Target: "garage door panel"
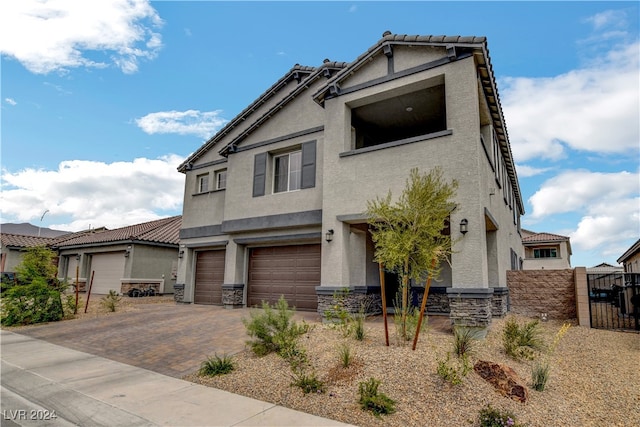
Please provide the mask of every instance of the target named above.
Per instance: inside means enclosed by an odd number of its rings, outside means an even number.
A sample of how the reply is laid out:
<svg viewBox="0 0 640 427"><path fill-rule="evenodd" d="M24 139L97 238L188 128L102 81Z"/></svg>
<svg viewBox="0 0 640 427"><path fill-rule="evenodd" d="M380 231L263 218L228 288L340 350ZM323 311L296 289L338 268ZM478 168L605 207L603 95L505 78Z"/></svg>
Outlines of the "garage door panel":
<svg viewBox="0 0 640 427"><path fill-rule="evenodd" d="M91 258L90 269L93 274L93 282L91 285L91 294L108 294L111 289L119 293L121 290L121 280L124 276L124 269L126 260L124 251L118 251L120 252L100 253L92 254Z"/></svg>
<svg viewBox="0 0 640 427"><path fill-rule="evenodd" d="M196 267L194 297L194 303L199 304L222 304L222 286L224 279L225 250L214 250L212 251L199 251L196 255Z"/></svg>
<svg viewBox="0 0 640 427"><path fill-rule="evenodd" d="M248 281L248 306L260 306L263 300L273 304L283 295L290 306L294 306L299 310L317 310L317 297L315 291L315 287L320 285L320 245L295 245L252 249L250 253Z"/></svg>

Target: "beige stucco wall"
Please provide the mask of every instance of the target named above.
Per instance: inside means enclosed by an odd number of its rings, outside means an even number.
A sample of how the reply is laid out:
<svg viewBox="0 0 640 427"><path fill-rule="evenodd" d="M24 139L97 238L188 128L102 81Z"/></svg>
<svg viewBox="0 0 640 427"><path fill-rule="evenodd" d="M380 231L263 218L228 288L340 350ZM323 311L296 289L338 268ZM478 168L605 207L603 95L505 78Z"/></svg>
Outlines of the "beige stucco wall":
<svg viewBox="0 0 640 427"><path fill-rule="evenodd" d="M557 248L559 255L557 258L533 258L533 249L529 250L524 250L527 256L524 258L523 267L524 270L532 270L549 269L558 270L571 268L570 261L570 256L568 252L568 247L566 242L561 242L557 245L546 245L548 246L540 245L534 247L537 248L542 248L546 247L553 248Z"/></svg>

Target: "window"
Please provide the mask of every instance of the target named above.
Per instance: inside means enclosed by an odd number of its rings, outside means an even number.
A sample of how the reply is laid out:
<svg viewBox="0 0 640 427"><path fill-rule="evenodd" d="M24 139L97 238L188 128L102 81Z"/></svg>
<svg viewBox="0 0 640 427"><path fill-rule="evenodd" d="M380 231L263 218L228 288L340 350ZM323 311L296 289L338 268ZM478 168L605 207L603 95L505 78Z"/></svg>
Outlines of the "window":
<svg viewBox="0 0 640 427"><path fill-rule="evenodd" d="M540 249L534 249L534 258L557 258L557 252L556 248L544 248Z"/></svg>
<svg viewBox="0 0 640 427"><path fill-rule="evenodd" d="M225 170L221 170L216 172L215 176L216 184L216 189L218 190L225 189L226 187L226 175L227 173L226 168Z"/></svg>
<svg viewBox="0 0 640 427"><path fill-rule="evenodd" d="M284 192L297 190L301 188L302 168L302 151L296 151L274 157L274 193Z"/></svg>
<svg viewBox="0 0 640 427"><path fill-rule="evenodd" d="M197 175L197 192L200 193L208 192L209 190L209 174L205 174L201 175Z"/></svg>

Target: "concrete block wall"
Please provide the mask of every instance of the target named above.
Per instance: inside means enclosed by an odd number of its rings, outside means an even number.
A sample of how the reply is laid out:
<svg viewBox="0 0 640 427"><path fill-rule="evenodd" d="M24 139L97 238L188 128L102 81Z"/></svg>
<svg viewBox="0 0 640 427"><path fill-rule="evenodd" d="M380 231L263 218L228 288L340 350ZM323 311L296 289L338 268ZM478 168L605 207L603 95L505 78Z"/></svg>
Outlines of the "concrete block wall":
<svg viewBox="0 0 640 427"><path fill-rule="evenodd" d="M547 313L548 319L555 319L560 320L575 319L577 315L576 287L573 268L562 270L531 270L511 271L507 272L510 301L510 312L531 317L538 317L543 313Z"/></svg>

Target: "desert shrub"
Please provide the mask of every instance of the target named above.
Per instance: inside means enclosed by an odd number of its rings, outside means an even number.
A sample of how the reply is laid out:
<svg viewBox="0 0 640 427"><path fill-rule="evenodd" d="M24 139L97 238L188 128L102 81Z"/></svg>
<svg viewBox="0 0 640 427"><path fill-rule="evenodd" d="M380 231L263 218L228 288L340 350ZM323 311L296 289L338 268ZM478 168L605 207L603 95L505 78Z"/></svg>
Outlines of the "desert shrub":
<svg viewBox="0 0 640 427"><path fill-rule="evenodd" d="M224 355L221 357L216 354L207 358L207 360L203 361L199 370L198 373L203 376L215 376L220 375L227 374L231 372L235 369L235 365L232 357L230 356Z"/></svg>
<svg viewBox="0 0 640 427"><path fill-rule="evenodd" d="M352 363L353 359L353 355L351 349L351 347L346 343L342 343L339 347L339 359L342 367L346 368Z"/></svg>
<svg viewBox="0 0 640 427"><path fill-rule="evenodd" d="M1 299L2 313L0 319L1 324L6 326L31 324L61 320L64 316L60 293L48 285L44 279L40 278L35 278L31 284L14 286L4 292Z"/></svg>
<svg viewBox="0 0 640 427"><path fill-rule="evenodd" d="M79 307L82 306L82 300L80 296L78 298L78 302L76 306L76 298L75 294L66 294L63 300L63 304L64 316L67 318L73 317L77 312Z"/></svg>
<svg viewBox="0 0 640 427"><path fill-rule="evenodd" d="M351 332L352 315L345 307L345 300L349 291L347 288L334 292L333 297L334 304L329 309L325 310L324 315L325 319L329 322L329 324L338 329L341 333L343 337L349 336Z"/></svg>
<svg viewBox="0 0 640 427"><path fill-rule="evenodd" d="M281 355L295 348L298 337L309 331L309 325L304 322L300 325L292 319L294 312L290 307L282 295L277 303L272 307L268 302L263 302L261 312L255 311L250 314L250 319L242 319L249 336L256 338L247 342L255 354L260 356L275 352Z"/></svg>
<svg viewBox="0 0 640 427"><path fill-rule="evenodd" d="M109 294L108 294L101 298L100 304L106 312L116 312L119 307L121 302L121 298L115 290L109 290Z"/></svg>
<svg viewBox="0 0 640 427"><path fill-rule="evenodd" d="M294 379L291 385L301 388L304 394L313 393L323 393L326 389L324 382L318 379L315 372L311 372L309 373L305 370L298 372L294 372Z"/></svg>
<svg viewBox="0 0 640 427"><path fill-rule="evenodd" d="M15 269L16 274L19 284L27 285L37 280L43 280L47 284L57 286L58 282L56 279L57 271L57 267L54 263L57 254L52 250L42 246L28 248L23 257L22 261ZM59 291L60 289L55 289Z"/></svg>
<svg viewBox="0 0 640 427"><path fill-rule="evenodd" d="M418 326L420 311L416 306L408 306L406 309L406 315L403 323L402 312L401 293L398 292L394 301L394 323L396 335L396 340L399 345L405 345L414 339L415 333ZM421 325L421 332L423 332L427 324L425 316Z"/></svg>
<svg viewBox="0 0 640 427"><path fill-rule="evenodd" d="M437 374L443 379L453 385L457 385L461 384L466 376L472 369L471 363L466 355L461 356L460 358L452 359L450 353L447 353L447 356L445 360L438 360Z"/></svg>
<svg viewBox="0 0 640 427"><path fill-rule="evenodd" d="M532 366L531 377L532 387L537 391L544 391L550 376L551 364L550 359L561 339L566 333L570 327L570 323L565 323L554 336L554 339L551 345L547 350L542 361L538 361Z"/></svg>
<svg viewBox="0 0 640 427"><path fill-rule="evenodd" d="M544 343L540 336L539 325L539 320L533 320L521 325L512 317L506 320L503 332L503 344L506 354L517 360L524 358L531 360L535 358L535 350L540 350L544 347Z"/></svg>
<svg viewBox="0 0 640 427"><path fill-rule="evenodd" d="M464 355L471 356L474 354L478 338L478 331L475 329L467 327L454 327L454 354L459 357L466 356Z"/></svg>
<svg viewBox="0 0 640 427"><path fill-rule="evenodd" d="M479 417L479 427L522 427L521 423L517 423L513 414L507 411L503 411L494 408L490 405L487 405L486 407L480 410Z"/></svg>
<svg viewBox="0 0 640 427"><path fill-rule="evenodd" d="M373 412L374 415L379 416L383 414L391 414L395 412L395 401L383 393L379 392L378 389L380 381L370 377L369 380L364 382L359 382L359 402L363 410L367 410Z"/></svg>

